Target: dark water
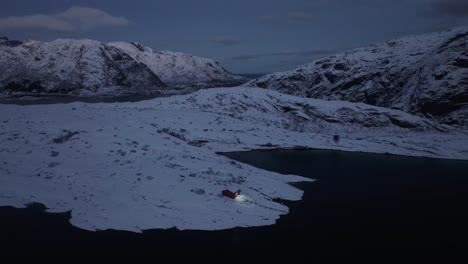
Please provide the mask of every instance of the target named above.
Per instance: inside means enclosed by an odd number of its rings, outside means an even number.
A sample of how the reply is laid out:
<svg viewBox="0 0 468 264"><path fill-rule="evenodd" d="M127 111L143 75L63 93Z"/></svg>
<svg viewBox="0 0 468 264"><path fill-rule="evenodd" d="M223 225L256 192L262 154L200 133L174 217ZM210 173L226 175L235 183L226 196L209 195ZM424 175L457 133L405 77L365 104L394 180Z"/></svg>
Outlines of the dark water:
<svg viewBox="0 0 468 264"><path fill-rule="evenodd" d="M78 102L91 103L111 103L134 102L138 102L140 101L163 97L168 97L174 95L179 95L176 93L167 94L151 95L141 96L137 95L137 96L132 95L128 96L114 97L87 97L65 96L36 96L22 97L0 98L0 104L23 105L34 105L57 104L62 104Z"/></svg>
<svg viewBox="0 0 468 264"><path fill-rule="evenodd" d="M468 250L468 162L330 151L295 151L279 150L224 154L229 157L266 169L282 173L295 174L317 179L315 183L301 183L295 185L305 191L303 201L287 203L291 212L286 216L281 217L276 225L256 228L237 228L229 230L208 232L202 231L153 230L138 234L116 231L87 232L68 225L69 214L46 214L39 204L26 209L16 209L8 207L0 207L0 253L59 254L143 254L180 256L195 255L226 255L236 259L251 253L309 260L322 256L353 255L386 257L410 254L419 257L430 257L434 255L448 257L466 257Z"/></svg>
<svg viewBox="0 0 468 264"><path fill-rule="evenodd" d="M236 80L232 81L222 81L209 83L191 84L175 84L170 86L170 89L162 90L161 92L147 95L127 95L114 97L112 96L103 96L83 97L68 95L64 95L60 96L56 95L45 95L35 94L28 96L20 96L22 95L7 97L0 97L0 104L23 105L33 105L56 104L72 103L76 102L93 103L114 103L137 102L158 98L189 94L195 91L219 87L235 87L244 84L247 80Z"/></svg>

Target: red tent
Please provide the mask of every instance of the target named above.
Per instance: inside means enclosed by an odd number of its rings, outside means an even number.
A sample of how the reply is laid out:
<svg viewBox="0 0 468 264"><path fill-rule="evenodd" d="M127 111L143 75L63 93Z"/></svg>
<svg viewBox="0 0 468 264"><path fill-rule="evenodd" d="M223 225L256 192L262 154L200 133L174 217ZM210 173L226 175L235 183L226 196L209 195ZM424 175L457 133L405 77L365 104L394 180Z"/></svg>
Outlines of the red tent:
<svg viewBox="0 0 468 264"><path fill-rule="evenodd" d="M232 192L229 190L223 190L222 193L222 195L232 199L234 199L240 194L240 190L236 191L237 192Z"/></svg>

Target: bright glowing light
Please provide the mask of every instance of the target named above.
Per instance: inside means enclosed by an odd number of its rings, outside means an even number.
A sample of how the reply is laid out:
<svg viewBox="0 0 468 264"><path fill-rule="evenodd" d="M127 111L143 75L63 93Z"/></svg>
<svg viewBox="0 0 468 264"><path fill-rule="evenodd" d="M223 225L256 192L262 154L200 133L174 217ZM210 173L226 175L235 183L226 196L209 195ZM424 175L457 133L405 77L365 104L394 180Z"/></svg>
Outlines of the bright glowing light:
<svg viewBox="0 0 468 264"><path fill-rule="evenodd" d="M241 194L239 194L235 199L236 201L243 202L247 200L246 197Z"/></svg>

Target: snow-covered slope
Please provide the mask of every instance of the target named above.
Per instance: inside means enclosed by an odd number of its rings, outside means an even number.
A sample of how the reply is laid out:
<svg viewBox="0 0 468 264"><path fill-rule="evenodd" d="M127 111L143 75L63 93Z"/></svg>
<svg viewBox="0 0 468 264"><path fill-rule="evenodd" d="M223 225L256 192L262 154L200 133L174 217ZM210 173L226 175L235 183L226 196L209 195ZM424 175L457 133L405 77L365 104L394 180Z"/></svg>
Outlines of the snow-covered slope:
<svg viewBox="0 0 468 264"><path fill-rule="evenodd" d="M59 39L51 42L44 42L32 41L24 42L4 40L0 42L0 91L10 93L19 92L37 94L47 93L52 94L84 95L107 94L115 95L130 94L146 94L154 92L158 89L165 86L160 80L147 66L136 61L119 49L106 44L90 40L73 40Z"/></svg>
<svg viewBox="0 0 468 264"><path fill-rule="evenodd" d="M287 183L307 180L301 177L268 172L218 156L215 152L277 147L305 147L451 158L468 159L468 136L451 127L434 123L424 118L393 110L357 103L306 99L257 88L219 88L199 91L190 95L161 98L134 103L91 104L83 103L21 106L0 104L0 204L20 207L31 202L44 203L52 213L71 210L71 224L90 230L103 229L139 231L154 228L166 228L215 230L225 228L270 225L290 209L274 199L299 200L303 192ZM237 200L231 200L220 195L223 189L240 190L244 196ZM333 141L334 133L342 137L338 142Z"/></svg>
<svg viewBox="0 0 468 264"><path fill-rule="evenodd" d="M421 113L429 116L433 116L446 123L453 124L468 124L468 28L457 28L450 31L402 38L386 42L317 60L309 64L303 65L292 71L272 74L252 81L246 85L277 90L286 93L305 97L360 102L381 106L400 109L412 113Z"/></svg>
<svg viewBox="0 0 468 264"><path fill-rule="evenodd" d="M133 42L129 43L125 42L115 42L108 44L119 48L124 51L133 58L138 61L145 64L164 82L168 84L185 84L208 83L217 83L237 81L243 78L233 75L221 66L221 64L213 60L176 52L162 51L157 52L139 43Z"/></svg>
<svg viewBox="0 0 468 264"><path fill-rule="evenodd" d="M50 42L29 41L25 42L9 40L5 37L0 37L0 93L47 94L75 95L79 96L110 95L118 96L131 94L144 95L177 89L183 89L191 91L201 88L227 85L234 86L245 82L244 78L232 74L225 70L219 63L212 60L174 52L156 52L149 48L135 42L129 43L117 42L108 44L90 40L74 40L60 39ZM165 89L160 89L166 87L166 83L172 87Z"/></svg>

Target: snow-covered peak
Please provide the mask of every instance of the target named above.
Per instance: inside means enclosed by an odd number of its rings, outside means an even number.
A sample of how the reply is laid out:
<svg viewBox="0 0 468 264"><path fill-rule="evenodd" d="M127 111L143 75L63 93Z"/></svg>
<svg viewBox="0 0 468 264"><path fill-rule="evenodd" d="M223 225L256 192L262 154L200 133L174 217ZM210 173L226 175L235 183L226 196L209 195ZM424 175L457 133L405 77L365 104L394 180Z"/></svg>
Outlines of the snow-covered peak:
<svg viewBox="0 0 468 264"><path fill-rule="evenodd" d="M224 69L218 62L208 59L177 52L162 51L157 52L137 42L123 43L125 42L105 43L88 39L59 39L49 42L45 42L30 40L23 42L1 37L0 42L0 93L8 93L36 95L36 94L101 95L104 91L108 95L120 96L126 94L144 94L161 92L161 88L166 87L165 82L171 84L171 88L183 89L188 92L201 88L228 85L232 86L241 84L244 78L233 75Z"/></svg>
<svg viewBox="0 0 468 264"><path fill-rule="evenodd" d="M26 42L0 46L0 88L1 92L35 94L42 93L53 94L81 95L85 94L90 95L100 94L104 91L116 96L126 94L144 94L153 92L160 88L165 86L156 75L145 66L130 57L119 49L109 45L92 40L59 39L49 42L30 41Z"/></svg>
<svg viewBox="0 0 468 264"><path fill-rule="evenodd" d="M242 79L241 77L233 75L221 66L221 64L213 60L194 56L185 53L165 51L155 51L148 47L136 42L114 42L109 44L122 50L136 60L147 65L163 82L171 84L186 84L205 83L225 81L230 81Z"/></svg>
<svg viewBox="0 0 468 264"><path fill-rule="evenodd" d="M400 109L413 113L422 113L429 116L434 116L447 123L454 124L468 124L467 112L468 96L468 27L461 27L448 31L408 37L387 41L364 48L355 49L348 52L317 60L290 71L268 75L250 82L247 86L252 86L273 89L286 93L306 97L333 100L343 100L355 102L363 102L375 105Z"/></svg>

